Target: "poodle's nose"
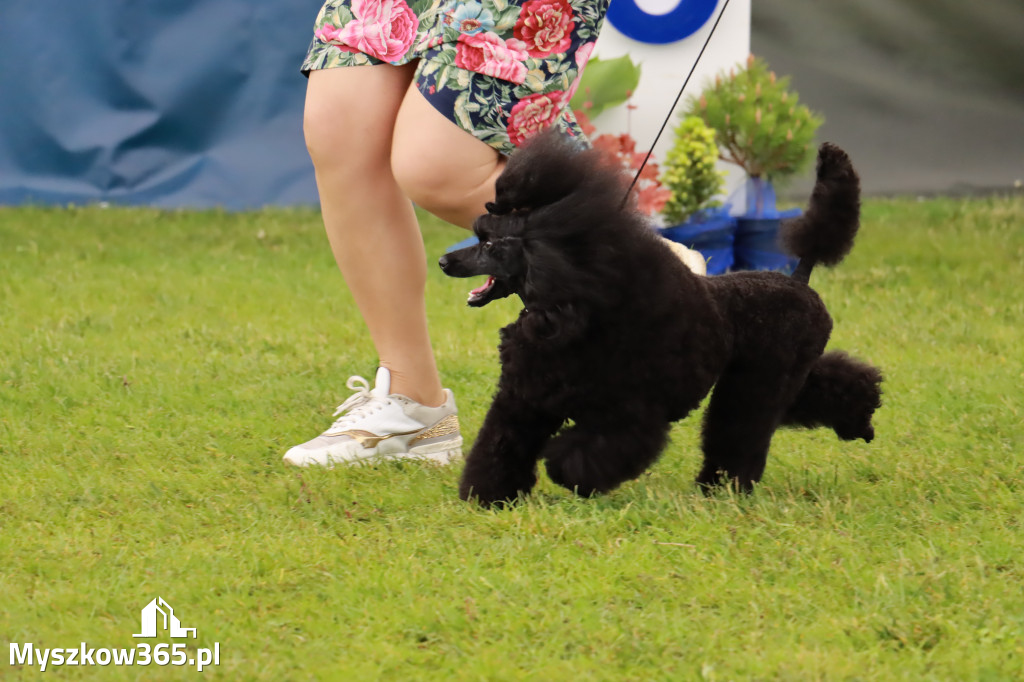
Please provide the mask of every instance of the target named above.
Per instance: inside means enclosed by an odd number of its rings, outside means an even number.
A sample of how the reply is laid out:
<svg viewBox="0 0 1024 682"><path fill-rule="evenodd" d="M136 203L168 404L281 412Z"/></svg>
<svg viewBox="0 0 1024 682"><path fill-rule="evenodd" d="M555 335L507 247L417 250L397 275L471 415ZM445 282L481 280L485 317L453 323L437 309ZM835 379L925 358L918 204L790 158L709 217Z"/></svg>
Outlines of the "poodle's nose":
<svg viewBox="0 0 1024 682"><path fill-rule="evenodd" d="M447 255L444 255L439 259L438 264L442 271L446 272L450 262Z"/></svg>

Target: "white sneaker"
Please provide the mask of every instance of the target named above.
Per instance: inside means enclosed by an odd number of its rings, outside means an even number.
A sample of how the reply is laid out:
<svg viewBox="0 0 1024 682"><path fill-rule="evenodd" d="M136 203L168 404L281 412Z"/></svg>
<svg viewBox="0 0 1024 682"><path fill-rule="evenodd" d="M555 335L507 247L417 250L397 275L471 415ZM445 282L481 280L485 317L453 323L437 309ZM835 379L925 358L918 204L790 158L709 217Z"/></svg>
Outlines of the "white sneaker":
<svg viewBox="0 0 1024 682"><path fill-rule="evenodd" d="M337 408L335 415L341 415L328 430L313 440L291 448L283 457L286 463L297 466L324 466L330 468L337 464L355 464L393 459L421 459L446 464L460 457L462 442L454 397L450 389L444 389L446 400L440 407L424 406L403 395L390 394L390 372L382 367L377 370L374 389L370 390L368 382L360 376L350 377L346 386L356 392Z"/></svg>

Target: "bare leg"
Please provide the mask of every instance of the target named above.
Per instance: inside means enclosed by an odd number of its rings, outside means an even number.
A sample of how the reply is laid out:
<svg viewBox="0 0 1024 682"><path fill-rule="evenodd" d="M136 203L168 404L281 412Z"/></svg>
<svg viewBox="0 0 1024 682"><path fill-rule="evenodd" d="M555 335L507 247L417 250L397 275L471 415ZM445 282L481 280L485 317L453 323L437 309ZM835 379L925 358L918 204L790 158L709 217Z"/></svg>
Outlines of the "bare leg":
<svg viewBox="0 0 1024 682"><path fill-rule="evenodd" d="M392 374L392 392L403 394L425 405L439 405L444 399L428 334L424 297L427 260L412 205L395 180L390 164L394 122L414 71L413 65L403 67L377 66L340 68L311 72L308 86L304 125L307 143L315 168L323 218L332 251L366 323L381 363Z"/></svg>
<svg viewBox="0 0 1024 682"><path fill-rule="evenodd" d="M469 228L476 217L485 212L484 204L494 199L494 185L506 162L496 150L455 125L428 102L413 84L408 90L397 117L392 154L392 165L395 176L406 194L418 205L453 224Z"/></svg>
<svg viewBox="0 0 1024 682"><path fill-rule="evenodd" d="M437 405L445 401L428 333L425 305L426 257L410 198L424 208L454 224L468 228L494 196L494 182L505 165L500 153L455 125L426 101L412 82L416 65L348 67L311 72L307 92L304 127L309 151L315 167L323 217L332 251L367 325L382 366L391 370L393 392L403 394L425 405Z"/></svg>

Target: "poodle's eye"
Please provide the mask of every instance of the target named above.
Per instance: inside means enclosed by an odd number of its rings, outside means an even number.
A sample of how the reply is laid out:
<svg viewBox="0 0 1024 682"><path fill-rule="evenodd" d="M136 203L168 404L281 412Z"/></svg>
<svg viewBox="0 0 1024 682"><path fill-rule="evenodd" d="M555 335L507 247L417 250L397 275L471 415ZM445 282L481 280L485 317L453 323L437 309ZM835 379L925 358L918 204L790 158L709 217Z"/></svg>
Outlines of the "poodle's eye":
<svg viewBox="0 0 1024 682"><path fill-rule="evenodd" d="M487 251L493 248L493 244L494 243L489 240L483 242L482 245L483 250Z"/></svg>

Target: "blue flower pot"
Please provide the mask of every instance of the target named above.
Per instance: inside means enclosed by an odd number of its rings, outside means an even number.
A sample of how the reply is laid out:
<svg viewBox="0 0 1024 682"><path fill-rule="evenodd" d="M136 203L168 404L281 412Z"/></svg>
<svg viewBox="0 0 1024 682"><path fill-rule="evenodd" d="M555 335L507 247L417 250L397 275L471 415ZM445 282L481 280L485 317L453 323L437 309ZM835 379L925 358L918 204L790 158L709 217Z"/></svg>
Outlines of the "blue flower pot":
<svg viewBox="0 0 1024 682"><path fill-rule="evenodd" d="M802 213L801 209L793 209L781 212L777 210L774 190L770 182L759 178L750 178L747 187L747 213L736 218L737 224L734 251L734 270L773 270L790 274L795 268L799 261L785 252L779 242L779 230L782 220L798 217Z"/></svg>
<svg viewBox="0 0 1024 682"><path fill-rule="evenodd" d="M727 207L698 212L687 222L676 226L666 227L661 230L662 236L699 252L705 258L708 275L724 274L733 264L733 245L736 228L736 220L729 215Z"/></svg>

